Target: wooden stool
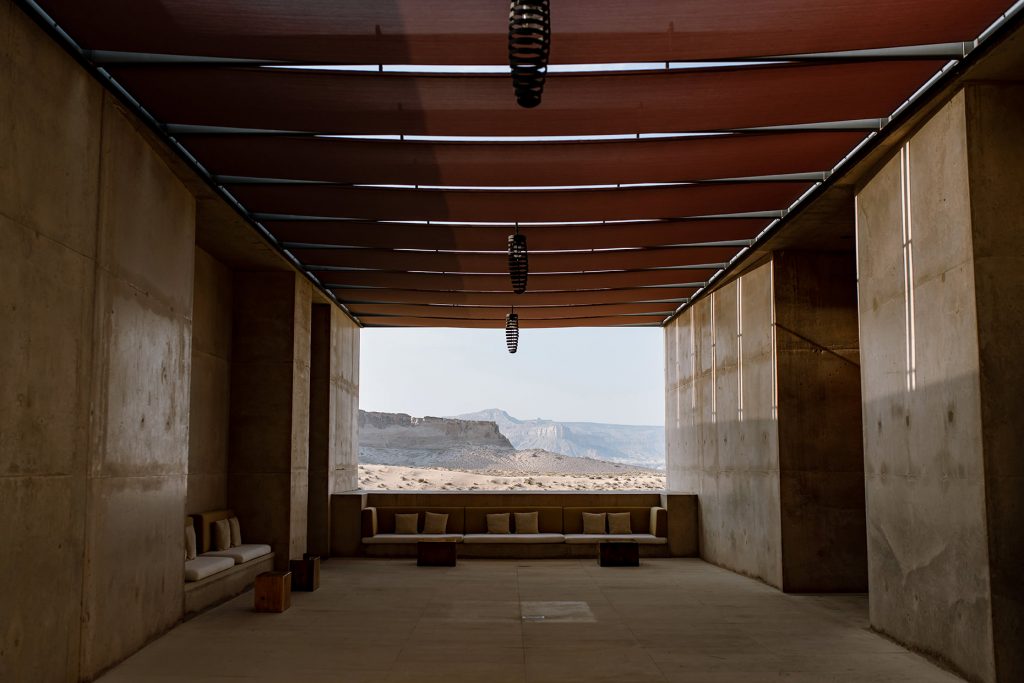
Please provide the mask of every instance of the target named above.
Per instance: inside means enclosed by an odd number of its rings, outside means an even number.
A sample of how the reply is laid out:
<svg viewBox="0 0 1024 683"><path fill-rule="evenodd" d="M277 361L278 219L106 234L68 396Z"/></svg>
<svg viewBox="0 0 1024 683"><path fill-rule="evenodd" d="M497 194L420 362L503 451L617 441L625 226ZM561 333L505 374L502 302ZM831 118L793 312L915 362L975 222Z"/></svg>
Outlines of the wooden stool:
<svg viewBox="0 0 1024 683"><path fill-rule="evenodd" d="M639 566L639 544L633 541L607 541L603 542L599 542L599 565L603 567L612 567Z"/></svg>
<svg viewBox="0 0 1024 683"><path fill-rule="evenodd" d="M269 571L256 576L254 592L255 598L255 612L282 612L290 608L291 580L291 571Z"/></svg>
<svg viewBox="0 0 1024 683"><path fill-rule="evenodd" d="M290 560L290 568L292 576L291 581L291 590L299 592L311 592L317 590L319 586L320 566L320 557L304 554L303 560Z"/></svg>
<svg viewBox="0 0 1024 683"><path fill-rule="evenodd" d="M437 566L452 567L456 566L456 543L453 541L421 541L417 543L417 566Z"/></svg>

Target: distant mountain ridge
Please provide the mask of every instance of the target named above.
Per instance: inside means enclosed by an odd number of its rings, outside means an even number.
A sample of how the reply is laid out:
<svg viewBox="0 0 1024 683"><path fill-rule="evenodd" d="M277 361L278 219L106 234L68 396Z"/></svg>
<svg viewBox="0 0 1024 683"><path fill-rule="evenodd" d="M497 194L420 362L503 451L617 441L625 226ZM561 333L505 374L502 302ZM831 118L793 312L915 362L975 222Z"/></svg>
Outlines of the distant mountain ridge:
<svg viewBox="0 0 1024 683"><path fill-rule="evenodd" d="M500 409L494 408L452 417L453 419L495 422L499 430L517 450L539 449L570 456L591 458L634 465L648 468L665 469L664 426L642 426L579 422L564 422L544 419L520 420Z"/></svg>

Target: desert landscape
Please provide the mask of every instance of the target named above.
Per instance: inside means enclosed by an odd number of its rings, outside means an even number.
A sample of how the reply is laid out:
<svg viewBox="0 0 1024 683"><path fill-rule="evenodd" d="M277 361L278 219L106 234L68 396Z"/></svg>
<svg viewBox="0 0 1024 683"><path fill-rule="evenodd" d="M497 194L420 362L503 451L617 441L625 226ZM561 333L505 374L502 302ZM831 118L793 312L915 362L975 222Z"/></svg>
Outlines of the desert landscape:
<svg viewBox="0 0 1024 683"><path fill-rule="evenodd" d="M542 448L516 448L502 432L497 421L430 417L419 418L399 413L360 412L360 488L370 490L659 490L665 487L665 472L628 462L634 460L645 464L657 461L657 455L638 447L634 455L617 448L613 455L626 462L552 452ZM559 442L572 447L573 431L571 427L558 426ZM596 425L585 429L585 437L592 443L594 428L599 427L606 433L614 431L615 425ZM591 445L588 452L597 452Z"/></svg>

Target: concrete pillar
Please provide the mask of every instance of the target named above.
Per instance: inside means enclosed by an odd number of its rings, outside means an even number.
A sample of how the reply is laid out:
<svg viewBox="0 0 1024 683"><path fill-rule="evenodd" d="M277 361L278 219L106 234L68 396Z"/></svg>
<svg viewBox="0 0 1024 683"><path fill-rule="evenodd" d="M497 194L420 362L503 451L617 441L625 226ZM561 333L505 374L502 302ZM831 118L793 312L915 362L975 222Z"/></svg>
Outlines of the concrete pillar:
<svg viewBox="0 0 1024 683"><path fill-rule="evenodd" d="M1024 372L1019 336L1024 326L1024 200L1019 185L1024 166L1024 86L984 85L963 90L919 129L858 194L858 248L864 427L872 626L902 642L942 659L976 681L1016 681L1024 679L1024 545L1020 531L1024 518L1024 423L1020 418Z"/></svg>
<svg viewBox="0 0 1024 683"><path fill-rule="evenodd" d="M296 273L285 271L266 272L235 272L233 285L236 295L234 304L228 488L228 503L240 519L244 540L269 543L276 554L275 566L287 569L288 560L300 558L306 550L308 477L311 310L311 284Z"/></svg>
<svg viewBox="0 0 1024 683"><path fill-rule="evenodd" d="M855 287L852 254L785 252L727 284L687 310L666 328L667 373L676 380L668 384L667 424L680 424L667 446L668 489L699 494L700 550L705 559L788 591L856 591L865 589L865 557Z"/></svg>
<svg viewBox="0 0 1024 683"><path fill-rule="evenodd" d="M318 304L313 306L310 393L310 449L308 523L308 551L326 558L331 552L331 494L357 490L358 444L358 379L359 339L358 326L336 306Z"/></svg>

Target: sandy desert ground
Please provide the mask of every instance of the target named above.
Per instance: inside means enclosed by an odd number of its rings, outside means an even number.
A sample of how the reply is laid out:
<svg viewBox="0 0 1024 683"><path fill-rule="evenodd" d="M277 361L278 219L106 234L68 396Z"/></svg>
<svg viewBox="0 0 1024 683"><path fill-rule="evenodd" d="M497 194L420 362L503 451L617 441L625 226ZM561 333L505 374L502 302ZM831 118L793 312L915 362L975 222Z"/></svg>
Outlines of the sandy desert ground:
<svg viewBox="0 0 1024 683"><path fill-rule="evenodd" d="M368 490L540 490L662 490L665 486L665 474L643 470L630 470L620 473L573 473L525 474L512 471L473 471L428 467L408 467L393 465L361 464L359 466L359 480L361 488Z"/></svg>

